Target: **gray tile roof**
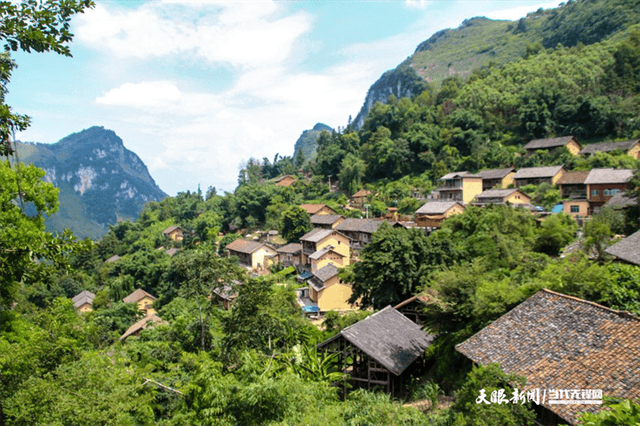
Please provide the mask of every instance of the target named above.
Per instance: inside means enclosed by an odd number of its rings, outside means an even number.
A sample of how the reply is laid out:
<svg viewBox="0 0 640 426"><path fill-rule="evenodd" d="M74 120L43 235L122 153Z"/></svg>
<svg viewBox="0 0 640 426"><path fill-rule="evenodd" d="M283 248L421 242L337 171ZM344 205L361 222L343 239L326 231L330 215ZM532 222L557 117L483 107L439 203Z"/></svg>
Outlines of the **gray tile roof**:
<svg viewBox="0 0 640 426"><path fill-rule="evenodd" d="M550 178L556 175L564 166L550 166L548 167L537 167L525 168L519 169L513 177L515 179L545 178Z"/></svg>
<svg viewBox="0 0 640 426"><path fill-rule="evenodd" d="M523 147L528 150L541 149L552 148L566 145L569 142L573 139L573 136L565 136L561 137L532 140Z"/></svg>
<svg viewBox="0 0 640 426"><path fill-rule="evenodd" d="M334 228L339 231L352 232L374 233L378 228L384 221L383 220L367 219L347 218L342 222Z"/></svg>
<svg viewBox="0 0 640 426"><path fill-rule="evenodd" d="M633 175L633 171L630 169L616 169L609 168L605 169L592 169L587 177L585 181L586 184L609 184L626 183L631 179Z"/></svg>
<svg viewBox="0 0 640 426"><path fill-rule="evenodd" d="M447 212L452 207L459 203L455 201L429 201L419 208L415 213L418 214L443 214Z"/></svg>
<svg viewBox="0 0 640 426"><path fill-rule="evenodd" d="M250 254L265 244L257 241L237 239L227 245L226 249L237 252L242 253Z"/></svg>
<svg viewBox="0 0 640 426"><path fill-rule="evenodd" d="M332 246L328 246L321 249L308 256L310 260L311 259L316 260L320 258L327 253L332 251L336 254L342 257L347 257L337 252L336 252Z"/></svg>
<svg viewBox="0 0 640 426"><path fill-rule="evenodd" d="M335 231L332 229L316 228L311 231L301 237L300 236L300 241L307 241L316 243L331 235Z"/></svg>
<svg viewBox="0 0 640 426"><path fill-rule="evenodd" d="M477 175L482 177L484 179L501 179L505 177L510 173L516 170L513 168L503 168L505 169L500 169L484 170L477 173Z"/></svg>
<svg viewBox="0 0 640 426"><path fill-rule="evenodd" d="M290 243L286 245L278 248L275 250L279 253L296 254L300 254L302 249L302 245L299 243Z"/></svg>
<svg viewBox="0 0 640 426"><path fill-rule="evenodd" d="M161 233L167 235L176 230L180 230L182 229L178 226L171 226L167 228Z"/></svg>
<svg viewBox="0 0 640 426"><path fill-rule="evenodd" d="M637 204L637 199L626 196L624 192L618 192L610 199L605 203L605 206L621 208Z"/></svg>
<svg viewBox="0 0 640 426"><path fill-rule="evenodd" d="M95 294L89 291L85 290L76 295L71 299L74 303L75 302L83 298L87 297L91 300L93 300L95 298Z"/></svg>
<svg viewBox="0 0 640 426"><path fill-rule="evenodd" d="M133 303L137 302L147 296L154 300L157 298L152 295L141 289L138 289L133 292L124 298L123 301L125 303Z"/></svg>
<svg viewBox="0 0 640 426"><path fill-rule="evenodd" d="M626 151L630 150L633 146L639 143L640 140L638 139L619 142L608 142L592 144L585 146L580 152L580 154L593 154L597 152L609 152L614 150L619 149Z"/></svg>
<svg viewBox="0 0 640 426"><path fill-rule="evenodd" d="M476 197L476 201L477 200L484 198L495 198L499 197L503 198L508 196L515 192L520 192L516 189L494 189L490 190L484 191Z"/></svg>
<svg viewBox="0 0 640 426"><path fill-rule="evenodd" d="M482 177L478 175L475 175L467 171L462 171L458 172L452 172L445 175L440 178L440 180L446 180L453 179L459 177L480 178L478 177Z"/></svg>
<svg viewBox="0 0 640 426"><path fill-rule="evenodd" d="M640 338L640 318L627 313L615 311L594 303L547 290L541 290L464 342L456 346L457 350L478 364L499 363L504 372L526 376L525 390L536 389L601 389L604 396L640 400ZM582 411L598 412L603 406L595 405L553 405L548 403L544 406L572 424L576 424Z"/></svg>
<svg viewBox="0 0 640 426"><path fill-rule="evenodd" d="M316 214L312 216L311 217L311 223L315 225L331 225L333 224L341 218L343 218L343 216L339 215L330 215Z"/></svg>
<svg viewBox="0 0 640 426"><path fill-rule="evenodd" d="M591 171L574 171L572 172L565 172L561 178L557 182L558 185L581 184L585 184L585 181Z"/></svg>
<svg viewBox="0 0 640 426"><path fill-rule="evenodd" d="M640 266L640 231L638 231L606 249L605 252L618 258L626 262Z"/></svg>
<svg viewBox="0 0 640 426"><path fill-rule="evenodd" d="M398 376L419 357L420 357L432 342L435 337L424 332L419 326L389 305L382 310L341 331L340 335L363 352L397 376ZM320 346L329 342L325 341Z"/></svg>

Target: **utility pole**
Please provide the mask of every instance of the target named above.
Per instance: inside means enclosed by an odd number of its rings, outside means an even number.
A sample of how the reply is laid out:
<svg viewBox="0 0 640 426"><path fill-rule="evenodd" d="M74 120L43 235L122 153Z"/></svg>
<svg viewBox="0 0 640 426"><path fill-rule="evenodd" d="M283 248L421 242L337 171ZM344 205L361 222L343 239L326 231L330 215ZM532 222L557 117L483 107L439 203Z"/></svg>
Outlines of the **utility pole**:
<svg viewBox="0 0 640 426"><path fill-rule="evenodd" d="M331 176L333 175L328 175L329 185L329 192L332 192L331 181Z"/></svg>

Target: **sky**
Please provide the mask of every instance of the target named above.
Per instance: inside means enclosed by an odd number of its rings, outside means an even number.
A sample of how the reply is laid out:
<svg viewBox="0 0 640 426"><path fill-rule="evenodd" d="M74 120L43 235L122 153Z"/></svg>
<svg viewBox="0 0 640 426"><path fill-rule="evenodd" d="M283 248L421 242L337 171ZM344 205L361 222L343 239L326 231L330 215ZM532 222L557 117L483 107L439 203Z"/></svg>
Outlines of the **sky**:
<svg viewBox="0 0 640 426"><path fill-rule="evenodd" d="M169 194L214 186L220 193L235 189L239 170L247 159L291 155L300 133L320 122L335 128L346 126L349 116L357 116L370 86L386 71L396 67L437 30L457 27L466 19L477 16L514 20L540 8L557 7L559 0L506 1L486 0L453 1L395 0L365 1L350 0L228 1L155 0L146 2L97 0L94 8L72 18L72 59L51 53L16 53L12 56L18 64L8 88L7 102L15 112L31 116L31 127L17 136L18 140L53 143L68 135L96 125L112 130L143 160L159 187Z"/></svg>

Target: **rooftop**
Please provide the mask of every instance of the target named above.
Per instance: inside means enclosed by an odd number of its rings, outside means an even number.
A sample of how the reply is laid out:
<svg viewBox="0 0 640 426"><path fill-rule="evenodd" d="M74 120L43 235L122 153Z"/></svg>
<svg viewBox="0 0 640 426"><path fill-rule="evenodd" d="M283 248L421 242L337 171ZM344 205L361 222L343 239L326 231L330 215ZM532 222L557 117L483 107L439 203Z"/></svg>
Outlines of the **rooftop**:
<svg viewBox="0 0 640 426"><path fill-rule="evenodd" d="M558 185L577 184L585 184L585 181L591 171L574 171L572 172L565 172L561 178L557 182Z"/></svg>
<svg viewBox="0 0 640 426"><path fill-rule="evenodd" d="M640 318L627 313L619 312L591 302L544 289L532 296L463 343L456 346L457 350L478 364L499 363L505 372L523 375L528 379L525 389L599 389L607 396L640 400L640 338ZM598 405L543 405L573 425L583 411L598 412L602 407Z"/></svg>
<svg viewBox="0 0 640 426"><path fill-rule="evenodd" d="M384 221L382 220L368 219L348 218L335 227L336 230L348 232L353 232L374 233L378 228Z"/></svg>
<svg viewBox="0 0 640 426"><path fill-rule="evenodd" d="M618 192L610 199L605 203L605 207L606 206L617 208L622 208L636 204L637 204L637 199L626 196L624 192Z"/></svg>
<svg viewBox="0 0 640 426"><path fill-rule="evenodd" d="M538 167L525 168L519 169L513 177L515 179L545 178L550 178L558 174L562 170L563 166Z"/></svg>
<svg viewBox="0 0 640 426"><path fill-rule="evenodd" d="M626 262L640 266L640 231L638 231L633 234L614 244L606 249L605 252L616 257Z"/></svg>
<svg viewBox="0 0 640 426"><path fill-rule="evenodd" d="M336 252L332 246L328 246L319 250L308 256L309 258L310 259L317 260L319 259L327 253L332 252L342 257L347 257L337 252Z"/></svg>
<svg viewBox="0 0 640 426"><path fill-rule="evenodd" d="M415 212L417 214L426 214L424 215L433 214L443 214L456 205L462 205L455 201L430 201L426 203Z"/></svg>
<svg viewBox="0 0 640 426"><path fill-rule="evenodd" d="M573 136L565 136L561 137L540 139L532 140L523 147L528 150L552 148L556 147L563 146L570 142L572 139L575 140Z"/></svg>
<svg viewBox="0 0 640 426"><path fill-rule="evenodd" d="M163 324L169 324L156 315L152 314L147 316L134 324L120 337L120 340L124 340L131 335L142 330L147 328L151 328L156 325Z"/></svg>
<svg viewBox="0 0 640 426"><path fill-rule="evenodd" d="M370 191L362 189L353 194L352 198L365 197L371 195L371 191Z"/></svg>
<svg viewBox="0 0 640 426"><path fill-rule="evenodd" d="M125 303L133 303L137 302L145 297L148 297L154 300L157 298L141 289L138 289L133 292L124 298L123 301Z"/></svg>
<svg viewBox="0 0 640 426"><path fill-rule="evenodd" d="M283 246L276 249L277 252L280 253L296 254L300 254L302 249L302 245L299 243L290 243L288 244Z"/></svg>
<svg viewBox="0 0 640 426"><path fill-rule="evenodd" d="M325 207L332 210L333 211L330 207L325 204L301 204L300 207L307 211L308 214L313 215L320 211L321 210Z"/></svg>
<svg viewBox="0 0 640 426"><path fill-rule="evenodd" d="M247 240L241 239L237 239L227 245L226 249L237 252L241 253L250 254L252 253L263 245L266 244L258 241Z"/></svg>
<svg viewBox="0 0 640 426"><path fill-rule="evenodd" d="M597 152L609 152L618 149L625 151L627 151L640 142L639 138L638 139L619 142L608 142L592 144L585 146L580 152L580 154L593 154Z"/></svg>
<svg viewBox="0 0 640 426"><path fill-rule="evenodd" d="M180 230L181 232L181 228L177 226L171 226L167 228L161 233L167 235L177 230Z"/></svg>
<svg viewBox="0 0 640 426"><path fill-rule="evenodd" d="M440 178L440 180L448 180L458 178L481 178L481 176L472 174L470 172L466 171L462 171L458 172L452 172L445 175Z"/></svg>
<svg viewBox="0 0 640 426"><path fill-rule="evenodd" d="M633 170L629 169L617 169L608 168L604 169L592 169L589 174L585 181L586 184L619 184L628 182L632 178L633 174Z"/></svg>
<svg viewBox="0 0 640 426"><path fill-rule="evenodd" d="M312 216L311 217L311 223L315 225L332 225L343 217L343 216L340 215L316 214Z"/></svg>
<svg viewBox="0 0 640 426"><path fill-rule="evenodd" d="M316 291L320 291L324 288L325 282L332 278L338 274L338 270L336 266L330 263L319 270L317 270L309 280L309 283L313 286Z"/></svg>
<svg viewBox="0 0 640 426"><path fill-rule="evenodd" d="M499 198L497 197L503 198L508 196L514 193L515 192L521 192L517 189L492 189L490 190L484 191L476 197L477 200L483 198Z"/></svg>
<svg viewBox="0 0 640 426"><path fill-rule="evenodd" d="M515 172L515 168L506 168L502 169L496 169L480 171L476 174L484 179L501 179L507 176L510 172Z"/></svg>

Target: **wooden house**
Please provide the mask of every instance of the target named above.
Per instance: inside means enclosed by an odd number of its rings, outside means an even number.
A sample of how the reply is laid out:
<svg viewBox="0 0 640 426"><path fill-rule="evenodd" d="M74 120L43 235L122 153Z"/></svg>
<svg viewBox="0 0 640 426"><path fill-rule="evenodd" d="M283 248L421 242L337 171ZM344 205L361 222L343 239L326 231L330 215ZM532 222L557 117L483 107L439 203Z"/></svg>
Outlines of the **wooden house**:
<svg viewBox="0 0 640 426"><path fill-rule="evenodd" d="M585 181L589 174L589 171L575 171L573 172L565 172L561 178L556 183L560 190L562 199L581 200L587 200L587 187Z"/></svg>
<svg viewBox="0 0 640 426"><path fill-rule="evenodd" d="M590 204L591 213L596 213L601 207L615 195L620 192L624 192L627 187L629 182L633 176L633 170L627 169L612 169L592 169L585 180L587 187L587 198Z"/></svg>
<svg viewBox="0 0 640 426"><path fill-rule="evenodd" d="M153 303L157 298L141 289L137 289L123 299L123 303L137 303L139 310L145 311L147 315L153 315L156 311L152 308Z"/></svg>
<svg viewBox="0 0 640 426"><path fill-rule="evenodd" d="M370 242L373 234L384 221L383 220L367 219L347 218L337 226L335 229L350 238L350 246L351 250L360 250Z"/></svg>
<svg viewBox="0 0 640 426"><path fill-rule="evenodd" d="M515 174L515 168L505 168L503 169L498 169L484 170L477 173L482 179L482 190L484 191L498 187L503 189L514 183L513 178Z"/></svg>
<svg viewBox="0 0 640 426"><path fill-rule="evenodd" d="M93 299L95 298L95 294L91 292L85 290L80 293L72 298L72 301L76 310L82 313L91 311L93 310L92 303Z"/></svg>
<svg viewBox="0 0 640 426"><path fill-rule="evenodd" d="M319 310L323 312L334 310L340 311L351 310L354 308L348 301L353 293L351 285L343 283L339 280L338 275L339 270L334 264L330 263L313 273L307 281L309 288L309 299L318 306Z"/></svg>
<svg viewBox="0 0 640 426"><path fill-rule="evenodd" d="M608 142L592 144L586 146L580 151L580 155L584 155L587 156L592 155L598 152L610 152L619 150L636 159L640 159L640 140L638 139L619 142Z"/></svg>
<svg viewBox="0 0 640 426"><path fill-rule="evenodd" d="M225 246L229 256L237 256L241 266L254 270L264 270L273 262L274 262L277 255L276 249L267 243L249 240L238 239Z"/></svg>
<svg viewBox="0 0 640 426"><path fill-rule="evenodd" d="M278 255L278 261L284 266L293 266L302 263L301 259L302 251L302 244L298 243L291 243L284 246L275 249Z"/></svg>
<svg viewBox="0 0 640 426"><path fill-rule="evenodd" d="M174 241L182 241L183 239L183 231L180 227L176 226L172 226L165 229L162 233L162 234Z"/></svg>
<svg viewBox="0 0 640 426"><path fill-rule="evenodd" d="M481 176L472 174L466 171L449 173L441 177L440 180L444 184L437 189L438 195L438 199L441 201L456 201L462 204L466 204L470 202L478 195L482 193L483 183L483 179Z"/></svg>
<svg viewBox="0 0 640 426"><path fill-rule="evenodd" d="M424 324L426 317L424 310L425 306L431 303L431 300L427 294L419 294L403 301L393 308L415 323L421 326Z"/></svg>
<svg viewBox="0 0 640 426"><path fill-rule="evenodd" d="M300 207L304 209L311 216L318 214L319 215L337 215L337 212L333 209L325 204L301 204Z"/></svg>
<svg viewBox="0 0 640 426"><path fill-rule="evenodd" d="M614 244L606 249L605 252L615 257L617 260L634 265L640 266L640 231L638 231L633 234Z"/></svg>
<svg viewBox="0 0 640 426"><path fill-rule="evenodd" d="M276 186L282 187L286 187L291 185L294 184L297 180L295 177L288 174L285 175L280 177L276 179L275 180Z"/></svg>
<svg viewBox="0 0 640 426"><path fill-rule="evenodd" d="M331 247L334 252L338 253L346 258L344 265L348 265L350 256L349 237L337 230L329 229L316 228L311 231L300 238L302 249L301 263L305 265L311 266L311 261L310 256L319 251L327 247Z"/></svg>
<svg viewBox="0 0 640 426"><path fill-rule="evenodd" d="M476 205L483 206L489 204L529 204L531 201L530 197L517 189L491 189L483 192L477 196L473 204Z"/></svg>
<svg viewBox="0 0 640 426"><path fill-rule="evenodd" d="M154 313L153 313L140 320L131 326L120 338L121 342L125 340L131 336L138 336L143 329L152 328L158 325L165 324L169 324L163 320Z"/></svg>
<svg viewBox="0 0 640 426"><path fill-rule="evenodd" d="M462 213L465 208L460 202L454 201L430 201L426 203L415 212L415 221L417 226L422 227L427 227L436 228L440 227L443 221L452 215Z"/></svg>
<svg viewBox="0 0 640 426"><path fill-rule="evenodd" d="M363 205L367 203L369 198L372 194L371 191L365 190L366 189L361 189L352 195L351 200L351 204L355 207L362 208Z"/></svg>
<svg viewBox="0 0 640 426"><path fill-rule="evenodd" d="M336 335L318 345L318 351L325 356L332 354L338 354L336 366L339 370L347 374L352 387L370 389L381 386L387 393L394 395L400 394L408 382L409 374L424 366L418 361L435 337L422 331L420 327L389 305L380 311L341 331Z"/></svg>
<svg viewBox="0 0 640 426"><path fill-rule="evenodd" d="M558 399L593 399L571 394L574 390L600 390L602 396L640 401L640 338L640 318L628 313L610 309L595 303L543 289L464 342L456 346L457 350L475 363L482 365L498 362L505 373L520 375L526 377L526 384L521 391L540 390L540 401L532 405L538 416L537 423L547 426L565 423L579 425L579 416L584 412L596 413L603 409L604 405L592 404L564 404ZM570 390L562 397L558 398L557 390ZM545 389L546 399L541 398Z"/></svg>
<svg viewBox="0 0 640 426"><path fill-rule="evenodd" d="M345 219L342 215L322 214L316 214L310 217L312 225L316 228L332 229L339 225Z"/></svg>
<svg viewBox="0 0 640 426"><path fill-rule="evenodd" d="M562 137L539 139L532 140L523 147L526 149L528 155L532 155L538 150L543 150L552 152L563 146L567 148L573 155L577 155L581 152L581 147L576 138L572 136L564 136Z"/></svg>
<svg viewBox="0 0 640 426"><path fill-rule="evenodd" d="M515 185L518 188L526 185L533 184L538 185L542 183L547 183L551 185L556 185L558 181L563 175L565 171L563 166L550 166L548 167L535 167L519 169L513 177Z"/></svg>

